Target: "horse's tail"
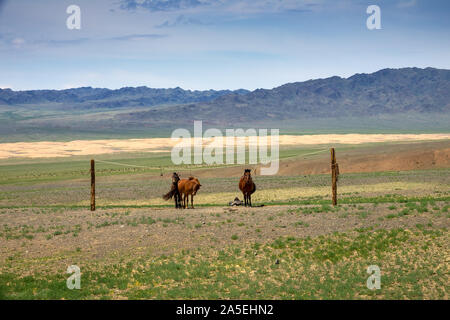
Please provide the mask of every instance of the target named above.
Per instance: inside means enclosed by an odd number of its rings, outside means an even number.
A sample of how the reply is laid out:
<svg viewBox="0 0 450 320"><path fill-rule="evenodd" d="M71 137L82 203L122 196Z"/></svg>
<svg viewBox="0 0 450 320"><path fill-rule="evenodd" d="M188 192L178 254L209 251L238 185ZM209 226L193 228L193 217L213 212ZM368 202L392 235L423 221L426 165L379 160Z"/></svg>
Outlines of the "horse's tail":
<svg viewBox="0 0 450 320"><path fill-rule="evenodd" d="M163 194L163 199L167 201L168 200L172 198L176 192L176 191L177 190L173 189L171 190L167 193L164 196Z"/></svg>

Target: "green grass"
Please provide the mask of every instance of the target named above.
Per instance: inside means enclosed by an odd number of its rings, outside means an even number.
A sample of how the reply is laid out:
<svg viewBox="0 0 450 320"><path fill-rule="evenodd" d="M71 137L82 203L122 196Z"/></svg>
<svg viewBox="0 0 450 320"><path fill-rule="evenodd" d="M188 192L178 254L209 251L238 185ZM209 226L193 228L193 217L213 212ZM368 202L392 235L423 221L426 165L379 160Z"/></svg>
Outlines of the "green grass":
<svg viewBox="0 0 450 320"><path fill-rule="evenodd" d="M374 204L385 203L405 203L425 201L450 201L450 196L435 196L413 197L409 197L401 195L382 195L374 197L343 197L338 199L338 204L365 204L370 203ZM264 205L330 205L332 200L326 199L316 199L312 197L307 199L302 200L284 201L277 201L275 200L267 203ZM314 210L321 210L316 212L327 212L322 209L316 209ZM315 212L313 211L310 212L306 210L305 212L310 213Z"/></svg>
<svg viewBox="0 0 450 320"><path fill-rule="evenodd" d="M231 245L217 249L198 248L169 256L155 256L131 253L105 261L99 259L89 260L82 265L82 289L70 291L65 286L66 277L65 270L49 271L49 264L44 261L85 261L84 253L74 248L73 255L59 254L41 259L26 259L20 255L7 257L0 273L0 298L17 299L158 298L253 299L348 299L371 298L404 299L443 298L448 290L448 285L445 281L448 267L443 256L448 245L448 231L433 230L431 224L421 223L412 231L400 229L388 230L360 229L350 232L303 239L288 237L265 243L242 243L241 236L234 234L226 239ZM97 213L104 219L82 225L33 227L28 225L11 226L6 221L0 225L0 240L20 240L25 247L36 237L57 241L68 240L64 235L71 234L76 238L80 232L122 224L133 226L159 224L166 228L170 224L184 224L183 218L150 217L144 216L126 217L131 210L121 213L101 210L144 208L173 208L173 202L162 205L148 205L144 203L151 194L159 197L168 187L167 181L147 179L150 175L159 174L159 170L143 169L130 170L120 167L99 164ZM24 211L32 215L49 215L69 209L75 211L89 208L79 203L87 198L89 185L87 176L88 157L77 160L56 159L51 161L37 160L15 164L7 161L0 164L0 216ZM365 220L379 205L392 211L382 219L406 218L415 214L440 216L450 218L449 207L450 193L442 189L437 191L429 190L419 196L403 195L393 190L386 190L389 194L367 194L357 191L338 195L339 206L333 207L328 196L293 195L293 199L266 201L264 205L284 205L295 206L279 213L269 215L267 221L280 220L287 214L295 215L294 225L298 231L309 231L305 216L354 215ZM360 185L390 181L406 183L426 181L438 185L447 183L449 169L420 171L342 174L339 185ZM306 188L329 185L329 175L254 177L260 190L287 189L294 185ZM199 195L218 192L236 192L236 178L202 178L203 186ZM167 154L148 158L144 155L113 156L104 159L140 165L157 166L168 161ZM383 274L381 291L370 291L365 286L367 265L378 264ZM222 224L245 231L239 215L230 218L223 212ZM116 198L139 200L138 204L101 204ZM210 207L227 205L211 200L196 207ZM197 221L184 226L189 229L202 228L203 224ZM286 150L284 157L301 156L301 153ZM260 242L264 234L256 224L255 231ZM29 276L23 276L23 270L29 270ZM286 225L274 225L285 229Z"/></svg>
<svg viewBox="0 0 450 320"><path fill-rule="evenodd" d="M305 222L301 221L296 222L294 225L297 226L305 227L309 227L309 224Z"/></svg>
<svg viewBox="0 0 450 320"><path fill-rule="evenodd" d="M89 197L89 157L76 157L67 159L0 160L0 215L3 209L24 208L51 208L55 210L67 208L88 208ZM137 208L154 207L164 208L172 207L174 203L162 201L161 195L167 192L170 182L169 169L175 169L167 166L171 162L168 153L153 154L131 153L130 154L102 155L100 159L141 166L149 166L154 169L140 168L130 168L97 162L97 208ZM410 201L411 195L405 192L412 191L416 196L440 199L449 199L449 192L445 190L449 169L439 169L405 172L349 173L341 175L338 191L338 204L353 203L357 204L370 203L391 203L395 206L397 202ZM323 212L330 212L330 201L327 187L330 183L329 174L320 175L280 176L255 176L257 191L252 199L255 205L308 205L324 205ZM239 194L236 177L201 178L202 187L197 197L197 206L223 206ZM283 151L284 158L301 157L314 149L288 149ZM183 178L195 171L198 167L188 166L176 167L176 171L181 169ZM377 185L381 183L386 185L376 191L363 192L365 186ZM417 188L427 187L436 185L435 191L430 191L424 194L418 192ZM387 190L390 180L405 190ZM160 166L165 174L164 179L154 179L160 175ZM385 191L391 193L382 196ZM316 213L305 211L305 214Z"/></svg>
<svg viewBox="0 0 450 320"><path fill-rule="evenodd" d="M27 225L10 226L6 223L0 228L0 238L4 238L7 240L28 239L29 240L33 239L37 234L50 232L46 237L50 239L55 236L72 233L76 237L82 229L81 225L78 224L74 226L65 227L63 226L53 226L48 228L42 227L44 226L35 227ZM56 230L57 231L51 231Z"/></svg>
<svg viewBox="0 0 450 320"><path fill-rule="evenodd" d="M31 162L28 160L20 160L16 162L24 161L24 163L14 164L7 164L0 165L0 184L34 184L48 182L62 181L76 179L89 178L90 162L89 158L85 157L81 160L61 159L46 160L38 159ZM98 162L96 165L96 176L100 177L129 174L146 173L160 173L159 167L166 167L168 163L171 163L170 158L170 154L164 153L159 153L145 156L125 158L97 155L93 158L139 166L146 166L151 168L144 168L128 167Z"/></svg>
<svg viewBox="0 0 450 320"><path fill-rule="evenodd" d="M131 153L115 155L113 154L108 155L80 156L75 156L68 158L34 159L6 159L0 160L0 185L17 184L32 184L89 178L90 162L91 158L122 164L131 165L126 166L109 163L104 163L100 161L96 162L96 177L103 177L134 174L156 174L182 170L193 170L207 168L225 167L228 165L208 165L205 163L198 165L184 165L176 166L172 165L170 152L160 152L156 153ZM312 148L290 148L280 150L279 155L280 160L295 157L301 157L322 149ZM248 163L248 154L246 157Z"/></svg>
<svg viewBox="0 0 450 320"><path fill-rule="evenodd" d="M450 201L450 196L435 196L413 197L408 197L400 195L388 196L382 195L375 197L348 197L339 199L338 204L368 204L393 203L398 203L403 204L413 202L411 203L426 201L438 202L443 201L445 202ZM335 210L331 205L331 200L325 199L318 199L314 197L310 197L303 200L281 201L273 201L264 203L265 206L294 205L321 205L319 207L311 209L307 208L291 209L288 210L289 213L296 211L302 213L307 214L327 212L331 212ZM0 209L24 209L28 208L35 209L48 209L53 210L62 209L85 209L89 208L88 206L78 205L67 205L61 204L59 205L6 205L0 206ZM160 205L147 205L143 204L141 205L96 205L96 209L112 209L123 208L128 209L137 208L172 208L174 204ZM209 207L226 206L226 203L204 203L200 204L195 204L196 207ZM448 207L446 211L444 207L444 213L448 213ZM254 205L259 205L260 203L255 202ZM329 210L323 208L330 208Z"/></svg>
<svg viewBox="0 0 450 320"><path fill-rule="evenodd" d="M82 267L81 290L70 290L66 288L67 273L43 274L39 272L25 277L4 271L0 276L0 294L7 299L60 299L113 298L124 297L134 299L308 299L441 299L446 295L448 266L442 263L444 256L442 248L448 240L448 230L434 230L422 225L412 231L401 229L385 230L359 229L354 233L335 233L331 235L300 239L288 236L265 244L256 243L231 245L218 251L205 249L154 258L143 256L124 256L115 263L105 264L94 262ZM367 266L377 264L382 272L381 289L373 291L366 288Z"/></svg>

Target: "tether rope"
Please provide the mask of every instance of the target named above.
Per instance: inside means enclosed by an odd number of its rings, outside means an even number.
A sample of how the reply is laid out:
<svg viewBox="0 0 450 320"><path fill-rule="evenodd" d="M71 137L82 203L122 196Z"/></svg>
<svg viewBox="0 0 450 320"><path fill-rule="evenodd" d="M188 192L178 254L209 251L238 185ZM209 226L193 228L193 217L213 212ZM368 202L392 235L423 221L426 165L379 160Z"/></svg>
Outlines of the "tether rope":
<svg viewBox="0 0 450 320"><path fill-rule="evenodd" d="M130 167L141 168L152 169L161 170L168 169L171 167L154 167L146 166L134 165L116 162L107 161L95 159L96 163L97 162L108 164ZM318 151L299 155L295 155L290 157L282 158L284 159L278 159L280 160L304 156L317 154L323 152L328 151L328 149L324 149ZM232 165L228 165L229 167L240 166L243 164L234 164ZM200 168L209 167L209 165L204 166L202 165L201 164ZM187 169L192 170L192 167L187 167L189 168L184 168ZM217 165L212 165L212 167L217 167Z"/></svg>
<svg viewBox="0 0 450 320"><path fill-rule="evenodd" d="M328 149L329 148L325 149L315 152L304 154L300 156L311 155L316 154L330 150Z"/></svg>
<svg viewBox="0 0 450 320"><path fill-rule="evenodd" d="M303 154L299 154L287 157L280 159L278 160L283 160L293 158L306 156L311 155L317 154L323 152L330 150L328 149L329 148L325 149L314 152Z"/></svg>
<svg viewBox="0 0 450 320"><path fill-rule="evenodd" d="M94 160L97 162L109 164L124 166L129 167L143 168L154 169L161 169L161 167L155 167L143 166L127 164L117 162L113 162L101 160L96 160L98 159Z"/></svg>

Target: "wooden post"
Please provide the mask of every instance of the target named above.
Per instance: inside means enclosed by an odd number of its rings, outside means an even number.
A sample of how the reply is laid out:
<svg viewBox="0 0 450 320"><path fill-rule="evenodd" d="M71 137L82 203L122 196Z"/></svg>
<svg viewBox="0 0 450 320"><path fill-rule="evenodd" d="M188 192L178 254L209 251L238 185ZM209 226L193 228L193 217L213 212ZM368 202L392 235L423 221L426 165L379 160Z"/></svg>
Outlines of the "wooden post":
<svg viewBox="0 0 450 320"><path fill-rule="evenodd" d="M338 165L336 162L335 148L331 148L331 163L332 183L332 202L333 206L337 206L337 183L339 172Z"/></svg>
<svg viewBox="0 0 450 320"><path fill-rule="evenodd" d="M92 158L91 163L91 171L90 169L91 175L91 196L90 207L91 211L95 211L95 162Z"/></svg>

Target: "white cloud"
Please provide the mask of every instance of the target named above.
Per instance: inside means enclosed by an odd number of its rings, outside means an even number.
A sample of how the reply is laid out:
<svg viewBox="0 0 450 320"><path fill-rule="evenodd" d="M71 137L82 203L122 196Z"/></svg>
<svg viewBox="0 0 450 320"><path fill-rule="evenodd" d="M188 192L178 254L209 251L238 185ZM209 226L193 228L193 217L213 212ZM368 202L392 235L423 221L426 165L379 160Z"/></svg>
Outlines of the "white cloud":
<svg viewBox="0 0 450 320"><path fill-rule="evenodd" d="M18 48L22 47L25 43L25 40L22 38L13 38L11 42L14 47Z"/></svg>
<svg viewBox="0 0 450 320"><path fill-rule="evenodd" d="M407 1L401 1L397 6L400 8L407 8L415 6L417 4L417 0L411 0Z"/></svg>
<svg viewBox="0 0 450 320"><path fill-rule="evenodd" d="M223 12L247 14L256 13L265 13L289 11L309 11L316 7L323 5L328 0L140 0L122 0L120 7L125 10L133 10L141 9L153 12L169 12L173 11L180 12L209 12L219 10Z"/></svg>
<svg viewBox="0 0 450 320"><path fill-rule="evenodd" d="M161 24L154 26L157 28L169 28L178 26L199 25L201 26L210 25L211 23L192 18L188 18L184 15L179 15L179 16L175 18L172 22L168 20L167 20Z"/></svg>
<svg viewBox="0 0 450 320"><path fill-rule="evenodd" d="M141 8L151 11L156 12L161 11L165 12L170 11L175 11L187 9L202 6L206 6L220 2L219 0L122 0L120 6L122 9L131 10L135 10Z"/></svg>

